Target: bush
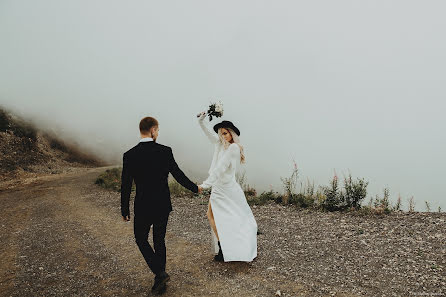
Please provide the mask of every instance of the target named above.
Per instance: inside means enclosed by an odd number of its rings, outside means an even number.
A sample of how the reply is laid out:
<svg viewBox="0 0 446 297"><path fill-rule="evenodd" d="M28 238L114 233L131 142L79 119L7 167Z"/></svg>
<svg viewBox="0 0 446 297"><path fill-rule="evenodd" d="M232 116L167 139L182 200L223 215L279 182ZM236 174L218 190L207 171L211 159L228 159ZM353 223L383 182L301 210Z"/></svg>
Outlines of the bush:
<svg viewBox="0 0 446 297"><path fill-rule="evenodd" d="M245 197L246 196L251 196L256 197L257 195L257 191L252 187L249 186L249 185L244 188Z"/></svg>
<svg viewBox="0 0 446 297"><path fill-rule="evenodd" d="M103 173L99 175L95 182L95 184L96 184L106 189L112 190L115 191L120 192L121 188L121 173L122 169L120 168L111 168L113 169L108 169ZM134 187L132 187L132 190L134 190Z"/></svg>
<svg viewBox="0 0 446 297"><path fill-rule="evenodd" d="M358 209L361 207L361 203L365 198L367 193L367 189L368 183L363 179L357 179L357 181L353 181L350 173L348 178L344 178L344 185L345 193L344 198L347 208L352 208Z"/></svg>
<svg viewBox="0 0 446 297"><path fill-rule="evenodd" d="M194 193L185 188L174 179L169 179L168 185L169 185L170 194L173 196L194 196Z"/></svg>
<svg viewBox="0 0 446 297"><path fill-rule="evenodd" d="M322 204L322 208L326 210L331 211L341 210L345 208L344 199L344 195L340 189L339 191L338 184L338 179L337 175L334 175L333 179L330 186L324 187L322 187L323 191L324 194L326 198Z"/></svg>
<svg viewBox="0 0 446 297"><path fill-rule="evenodd" d="M321 205L323 209L330 211L340 211L353 208L357 210L361 208L361 202L366 198L367 190L366 190L368 183L363 179L358 178L355 182L352 178L350 173L348 178L344 178L344 189L339 189L338 178L336 174L335 174L332 181L330 186L326 187L322 187L323 192L325 199Z"/></svg>
<svg viewBox="0 0 446 297"><path fill-rule="evenodd" d="M289 200L289 203L297 206L302 208L306 208L314 206L315 198L313 195L307 195L300 193L298 194L292 195Z"/></svg>
<svg viewBox="0 0 446 297"><path fill-rule="evenodd" d="M263 205L271 201L272 201L276 202L280 197L280 200L282 196L277 193L271 190L267 192L263 192L258 196L247 196L247 198L248 204L253 205Z"/></svg>

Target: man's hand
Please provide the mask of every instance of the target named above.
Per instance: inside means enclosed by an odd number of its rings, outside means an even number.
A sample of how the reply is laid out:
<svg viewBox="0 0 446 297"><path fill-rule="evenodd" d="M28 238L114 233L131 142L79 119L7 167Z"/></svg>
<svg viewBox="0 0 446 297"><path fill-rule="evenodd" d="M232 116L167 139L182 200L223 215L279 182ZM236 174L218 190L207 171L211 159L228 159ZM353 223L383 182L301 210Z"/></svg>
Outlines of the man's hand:
<svg viewBox="0 0 446 297"><path fill-rule="evenodd" d="M123 221L130 221L130 215L126 215L128 216L123 217L125 216L121 217L123 218Z"/></svg>
<svg viewBox="0 0 446 297"><path fill-rule="evenodd" d="M201 193L203 190L204 189L200 186L198 186L198 193Z"/></svg>

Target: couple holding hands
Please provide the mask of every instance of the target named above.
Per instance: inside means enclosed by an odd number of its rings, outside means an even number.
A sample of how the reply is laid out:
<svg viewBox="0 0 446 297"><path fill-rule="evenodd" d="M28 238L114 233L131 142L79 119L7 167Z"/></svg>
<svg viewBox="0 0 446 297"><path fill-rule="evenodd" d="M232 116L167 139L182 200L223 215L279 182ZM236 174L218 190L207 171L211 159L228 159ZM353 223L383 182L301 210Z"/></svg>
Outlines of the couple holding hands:
<svg viewBox="0 0 446 297"><path fill-rule="evenodd" d="M213 131L209 130L204 121L207 113L203 112L198 115L198 123L215 148L208 178L198 186L190 180L177 165L170 147L157 143L159 124L154 117L146 117L141 120L139 126L141 138L138 144L123 154L123 160L121 194L121 213L124 221L130 221L129 201L133 180L136 185L136 194L134 204L134 234L136 243L150 269L155 275L155 281L151 291L160 294L165 292L167 282L170 278L165 269L166 265L166 255L165 236L169 214L172 208L168 183L169 172L184 187L195 193L211 188L211 192L207 214L212 232L212 243L215 253L214 260L222 262L236 261L251 262L257 255L257 224L247 201L243 190L236 180L236 164L245 163L244 151L239 139L240 133L239 129L230 121L223 121L213 126ZM148 240L148 234L153 225L153 249Z"/></svg>

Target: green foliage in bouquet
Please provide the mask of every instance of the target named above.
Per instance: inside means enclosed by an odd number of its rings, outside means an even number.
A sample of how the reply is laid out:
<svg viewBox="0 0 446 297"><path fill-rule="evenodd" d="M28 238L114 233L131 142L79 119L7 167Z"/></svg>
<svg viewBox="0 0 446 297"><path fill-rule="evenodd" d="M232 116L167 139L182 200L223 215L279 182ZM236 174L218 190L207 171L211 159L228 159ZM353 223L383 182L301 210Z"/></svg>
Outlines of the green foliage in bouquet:
<svg viewBox="0 0 446 297"><path fill-rule="evenodd" d="M223 114L223 106L220 101L220 103L214 103L210 105L208 110L207 112L208 117L209 115L209 120L212 121L213 117L221 117Z"/></svg>

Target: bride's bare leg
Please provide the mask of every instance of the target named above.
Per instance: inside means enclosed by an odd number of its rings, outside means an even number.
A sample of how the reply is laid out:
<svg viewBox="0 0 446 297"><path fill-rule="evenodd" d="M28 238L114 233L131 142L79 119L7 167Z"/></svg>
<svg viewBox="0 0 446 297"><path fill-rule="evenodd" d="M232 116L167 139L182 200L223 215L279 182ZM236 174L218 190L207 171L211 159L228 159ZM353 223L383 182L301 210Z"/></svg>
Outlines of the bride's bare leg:
<svg viewBox="0 0 446 297"><path fill-rule="evenodd" d="M219 235L218 237L217 229L216 227L214 218L211 206L211 204L209 201L207 215L210 225L216 236L219 241Z"/></svg>

